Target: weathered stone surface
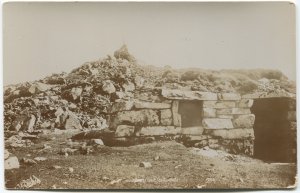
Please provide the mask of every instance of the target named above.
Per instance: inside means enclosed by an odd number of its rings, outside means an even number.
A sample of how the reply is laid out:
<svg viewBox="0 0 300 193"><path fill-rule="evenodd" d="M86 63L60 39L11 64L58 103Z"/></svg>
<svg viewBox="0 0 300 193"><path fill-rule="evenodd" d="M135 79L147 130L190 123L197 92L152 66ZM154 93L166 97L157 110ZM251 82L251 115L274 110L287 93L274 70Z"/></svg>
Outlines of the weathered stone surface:
<svg viewBox="0 0 300 193"><path fill-rule="evenodd" d="M4 154L5 161L9 156L10 154L8 150L5 149Z"/></svg>
<svg viewBox="0 0 300 193"><path fill-rule="evenodd" d="M216 117L218 118L227 119L233 119L234 115L217 115Z"/></svg>
<svg viewBox="0 0 300 193"><path fill-rule="evenodd" d="M132 109L134 105L134 102L132 101L120 101L113 103L113 104L110 110L110 113L113 113L121 111L128 111Z"/></svg>
<svg viewBox="0 0 300 193"><path fill-rule="evenodd" d="M31 114L32 115L21 115L15 118L15 119L12 123L12 124L9 129L12 130L17 131L21 130L31 132L35 131L34 130L34 126L36 121L36 117L35 116Z"/></svg>
<svg viewBox="0 0 300 193"><path fill-rule="evenodd" d="M115 133L115 137L128 137L133 135L134 133L135 128L134 126L126 125L119 125L116 130Z"/></svg>
<svg viewBox="0 0 300 193"><path fill-rule="evenodd" d="M242 98L245 99L249 99L266 98L272 98L281 97L296 98L296 94L287 92L285 91L281 92L259 92L248 94L243 95Z"/></svg>
<svg viewBox="0 0 300 193"><path fill-rule="evenodd" d="M172 102L172 109L173 125L179 127L181 127L181 116L178 112L179 106L179 101L176 100Z"/></svg>
<svg viewBox="0 0 300 193"><path fill-rule="evenodd" d="M27 131L29 132L33 132L34 130L34 126L36 121L36 117L33 115L31 115L30 118L27 123L26 128L27 126Z"/></svg>
<svg viewBox="0 0 300 193"><path fill-rule="evenodd" d="M292 121L296 121L297 115L296 111L288 111L287 116L287 120Z"/></svg>
<svg viewBox="0 0 300 193"><path fill-rule="evenodd" d="M218 99L221 100L239 100L241 99L241 95L237 93L220 93L222 94L218 94Z"/></svg>
<svg viewBox="0 0 300 193"><path fill-rule="evenodd" d="M110 94L115 93L116 91L116 89L112 82L113 81L107 80L105 81L103 81L102 90L107 93Z"/></svg>
<svg viewBox="0 0 300 193"><path fill-rule="evenodd" d="M216 117L216 109L212 108L203 108L203 117L208 118L212 118Z"/></svg>
<svg viewBox="0 0 300 193"><path fill-rule="evenodd" d="M172 125L173 121L172 117L172 113L171 109L163 109L165 110L160 110L160 119L161 125L168 126L168 125Z"/></svg>
<svg viewBox="0 0 300 193"><path fill-rule="evenodd" d="M246 115L240 115L236 117L233 121L233 123L234 127L239 128L252 128L254 124L255 119L255 115L253 114L250 114Z"/></svg>
<svg viewBox="0 0 300 193"><path fill-rule="evenodd" d="M202 121L203 127L206 129L229 129L234 128L232 123L231 119L227 119L213 118L204 118Z"/></svg>
<svg viewBox="0 0 300 193"><path fill-rule="evenodd" d="M217 114L220 115L231 115L246 114L251 114L251 112L249 108L228 108L226 109L217 109Z"/></svg>
<svg viewBox="0 0 300 193"><path fill-rule="evenodd" d="M145 80L145 79L140 76L136 76L134 79L135 86L138 88L139 88L143 87Z"/></svg>
<svg viewBox="0 0 300 193"><path fill-rule="evenodd" d="M188 135L202 135L204 130L204 128L200 126L196 126L194 127L185 127L181 129L181 134Z"/></svg>
<svg viewBox="0 0 300 193"><path fill-rule="evenodd" d="M115 117L114 117L112 122L111 127L115 127L118 125L124 124L128 124L129 123L134 125L145 126L149 125L150 126L159 125L159 117L156 111L154 110L142 109L144 110L132 111L128 111L118 112Z"/></svg>
<svg viewBox="0 0 300 193"><path fill-rule="evenodd" d="M4 163L4 166L5 170L16 169L20 167L20 165L17 157L15 156L10 156L12 157L7 158Z"/></svg>
<svg viewBox="0 0 300 193"><path fill-rule="evenodd" d="M236 102L232 101L203 101L203 107L206 108L217 108L215 109L224 108L234 108L236 106Z"/></svg>
<svg viewBox="0 0 300 193"><path fill-rule="evenodd" d="M144 136L149 136L166 135L175 135L180 133L181 132L181 128L176 128L173 126L156 126L152 127L142 127L140 131L139 130L139 135Z"/></svg>
<svg viewBox="0 0 300 193"><path fill-rule="evenodd" d="M91 139L89 143L91 144L89 145L104 145L104 142L100 139Z"/></svg>
<svg viewBox="0 0 300 193"><path fill-rule="evenodd" d="M44 92L50 89L51 87L52 86L43 83L37 82L33 84L32 84L28 90L31 94L36 94L42 92Z"/></svg>
<svg viewBox="0 0 300 193"><path fill-rule="evenodd" d="M83 91L84 90L80 87L74 87L72 88L70 93L73 99L73 100L77 100L81 95Z"/></svg>
<svg viewBox="0 0 300 193"><path fill-rule="evenodd" d="M134 107L138 109L169 109L171 108L171 104L165 103L156 103L139 101L135 101L134 103Z"/></svg>
<svg viewBox="0 0 300 193"><path fill-rule="evenodd" d="M135 90L135 85L131 82L127 81L129 82L127 82L123 84L122 83L122 88L123 88L125 92L131 92Z"/></svg>
<svg viewBox="0 0 300 193"><path fill-rule="evenodd" d="M243 108L248 108L252 107L254 100L252 99L241 99L238 104L238 107Z"/></svg>
<svg viewBox="0 0 300 193"><path fill-rule="evenodd" d="M216 93L206 92L194 91L176 90L172 90L162 89L162 96L169 99L190 100L217 100L217 98L218 98Z"/></svg>
<svg viewBox="0 0 300 193"><path fill-rule="evenodd" d="M68 114L68 118L66 120L64 127L64 129L82 129L82 127L80 123L80 121L76 115L70 112Z"/></svg>
<svg viewBox="0 0 300 193"><path fill-rule="evenodd" d="M207 134L213 135L211 136L219 137L223 139L235 139L250 138L254 138L254 130L252 128L248 129L244 128L240 128L236 129L223 129L209 130L208 129Z"/></svg>

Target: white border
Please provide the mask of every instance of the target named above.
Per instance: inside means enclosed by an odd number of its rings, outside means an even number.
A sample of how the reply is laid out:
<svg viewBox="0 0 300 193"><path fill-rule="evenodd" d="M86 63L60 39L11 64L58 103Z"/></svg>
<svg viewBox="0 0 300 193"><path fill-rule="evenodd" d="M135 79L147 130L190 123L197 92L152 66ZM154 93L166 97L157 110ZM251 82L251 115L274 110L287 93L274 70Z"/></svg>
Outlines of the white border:
<svg viewBox="0 0 300 193"><path fill-rule="evenodd" d="M184 2L181 0L143 0L145 1L137 0L107 0L103 1L95 0L76 0L78 1L70 0L3 0L1 1L0 14L0 25L2 26L0 43L1 45L0 50L0 54L1 64L0 73L2 76L0 80L0 96L1 94L0 101L0 128L2 128L2 131L0 131L0 136L2 144L2 148L0 148L0 188L0 192L21 193L35 192L37 193L41 192L45 192L48 190L31 191L25 190L27 191L17 190L5 190L4 175L4 144L3 119L3 42L2 9L3 4L7 2L29 2L27 1L34 2ZM190 0L189 2L290 2L295 4L296 8L296 66L296 70L297 74L296 78L297 84L297 94L299 91L300 87L299 82L300 84L299 71L300 71L298 57L299 59L299 41L298 37L299 33L299 15L298 11L299 11L298 7L299 3L298 0L291 0L287 1L279 0L229 0L231 1L225 0ZM297 152L298 158L297 163L297 167L299 167L299 151L300 147L299 142L299 134L297 131ZM298 94L297 97L297 109L300 109L300 105L298 101L300 101L300 97ZM298 187L294 190L290 192L297 192L300 190L299 185L299 179L298 182ZM254 191L257 192L274 192L274 190L270 190L268 191ZM300 120L299 112L297 110L297 120ZM277 192L285 192L288 190L282 190L276 191ZM297 128L299 128L300 124L298 121L297 124ZM299 175L298 170L297 168L297 175ZM245 192L253 192L251 191L242 191ZM73 192L71 190L67 192ZM212 190L208 191L212 193ZM196 189L192 191L197 191ZM90 190L94 192L96 191ZM54 192L60 192L59 191Z"/></svg>

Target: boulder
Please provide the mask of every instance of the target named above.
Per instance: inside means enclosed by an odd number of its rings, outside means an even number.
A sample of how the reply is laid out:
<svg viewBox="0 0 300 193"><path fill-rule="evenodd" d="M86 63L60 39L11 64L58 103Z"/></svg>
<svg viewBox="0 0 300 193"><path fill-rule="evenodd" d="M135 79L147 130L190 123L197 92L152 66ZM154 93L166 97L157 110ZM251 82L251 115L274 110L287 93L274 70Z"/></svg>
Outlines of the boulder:
<svg viewBox="0 0 300 193"><path fill-rule="evenodd" d="M167 103L163 103L147 102L139 101L135 101L134 103L134 107L138 109L169 109L171 108L171 104Z"/></svg>
<svg viewBox="0 0 300 193"><path fill-rule="evenodd" d="M116 130L115 133L115 137L129 137L133 135L135 130L135 127L134 126L126 125L119 125Z"/></svg>
<svg viewBox="0 0 300 193"><path fill-rule="evenodd" d="M104 81L103 82L102 89L105 93L110 94L115 93L116 91L116 89L112 81L108 80Z"/></svg>
<svg viewBox="0 0 300 193"><path fill-rule="evenodd" d="M143 87L145 80L145 79L140 76L136 76L134 79L134 83L136 87L136 88L140 88Z"/></svg>
<svg viewBox="0 0 300 193"><path fill-rule="evenodd" d="M73 113L70 112L69 111L68 116L64 125L64 129L68 130L69 129L82 129L82 127L80 123L80 121L77 116Z"/></svg>
<svg viewBox="0 0 300 193"><path fill-rule="evenodd" d="M250 114L246 115L238 115L234 120L233 118L233 123L234 127L239 128L252 128L254 124L255 119L255 115L253 114Z"/></svg>
<svg viewBox="0 0 300 193"><path fill-rule="evenodd" d="M123 88L125 92L131 92L135 90L135 85L131 82L128 81L126 82L123 84L122 83L122 88Z"/></svg>
<svg viewBox="0 0 300 193"><path fill-rule="evenodd" d="M151 136L168 135L173 135L180 134L181 130L182 129L178 127L176 128L173 126L150 126L148 127L142 127L140 131L139 131L137 135L144 136Z"/></svg>
<svg viewBox="0 0 300 193"><path fill-rule="evenodd" d="M244 128L240 128L236 129L220 129L210 130L206 130L207 134L217 137L219 137L223 139L235 139L250 138L248 139L254 138L254 130L252 128L248 129Z"/></svg>
<svg viewBox="0 0 300 193"><path fill-rule="evenodd" d="M145 126L147 125L151 126L155 125L159 125L159 117L156 111L152 110L144 109L143 110L133 111L128 111L118 112L115 117L114 117L112 122L111 127L114 128L118 125L125 124L129 123L133 125Z"/></svg>
<svg viewBox="0 0 300 193"><path fill-rule="evenodd" d="M5 170L16 169L20 167L19 161L17 157L15 156L12 156L8 157L6 160L5 158L4 165Z"/></svg>
<svg viewBox="0 0 300 193"><path fill-rule="evenodd" d="M78 99L81 95L83 91L82 87L73 87L70 92L71 95L74 101Z"/></svg>
<svg viewBox="0 0 300 193"><path fill-rule="evenodd" d="M132 109L134 105L134 102L130 100L131 101L118 101L112 104L114 105L111 106L110 113L113 113L123 111L128 111Z"/></svg>
<svg viewBox="0 0 300 193"><path fill-rule="evenodd" d="M230 129L234 128L231 119L227 119L213 118L204 118L202 121L203 127L205 127L205 129Z"/></svg>
<svg viewBox="0 0 300 193"><path fill-rule="evenodd" d="M90 145L104 145L103 141L100 139L91 139L90 141Z"/></svg>
<svg viewBox="0 0 300 193"><path fill-rule="evenodd" d="M168 125L172 125L173 120L172 117L172 113L171 109L162 109L164 110L160 110L160 119L161 125L168 126Z"/></svg>

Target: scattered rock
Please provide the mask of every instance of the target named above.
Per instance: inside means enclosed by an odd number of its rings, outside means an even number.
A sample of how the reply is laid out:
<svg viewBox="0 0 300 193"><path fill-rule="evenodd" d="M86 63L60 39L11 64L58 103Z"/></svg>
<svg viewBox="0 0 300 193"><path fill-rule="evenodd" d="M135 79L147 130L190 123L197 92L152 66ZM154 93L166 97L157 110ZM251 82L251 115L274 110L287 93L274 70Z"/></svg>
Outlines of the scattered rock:
<svg viewBox="0 0 300 193"><path fill-rule="evenodd" d="M22 163L26 165L34 165L38 163L35 161L35 160L27 158L22 158L21 160L21 164Z"/></svg>
<svg viewBox="0 0 300 193"><path fill-rule="evenodd" d="M45 161L48 159L45 157L35 157L34 160L38 162Z"/></svg>
<svg viewBox="0 0 300 193"><path fill-rule="evenodd" d="M61 169L63 167L56 165L51 166L49 169L56 170L57 169Z"/></svg>
<svg viewBox="0 0 300 193"><path fill-rule="evenodd" d="M152 164L149 162L141 162L139 165L139 167L150 168L152 167Z"/></svg>
<svg viewBox="0 0 300 193"><path fill-rule="evenodd" d="M90 142L91 145L104 145L103 141L100 139L91 139Z"/></svg>
<svg viewBox="0 0 300 193"><path fill-rule="evenodd" d="M22 189L27 189L31 188L36 185L41 183L41 180L36 177L37 176L32 175L29 179L23 180L17 185L17 188Z"/></svg>
<svg viewBox="0 0 300 193"><path fill-rule="evenodd" d="M70 173L73 173L74 171L75 170L71 167L68 168L68 169Z"/></svg>
<svg viewBox="0 0 300 193"><path fill-rule="evenodd" d="M5 158L4 165L5 170L16 169L20 167L19 161L17 157L15 156L12 156L8 157L6 160Z"/></svg>
<svg viewBox="0 0 300 193"><path fill-rule="evenodd" d="M103 84L102 89L105 93L110 94L115 93L116 91L116 89L113 83L111 82L113 81L107 80L102 82L104 83Z"/></svg>

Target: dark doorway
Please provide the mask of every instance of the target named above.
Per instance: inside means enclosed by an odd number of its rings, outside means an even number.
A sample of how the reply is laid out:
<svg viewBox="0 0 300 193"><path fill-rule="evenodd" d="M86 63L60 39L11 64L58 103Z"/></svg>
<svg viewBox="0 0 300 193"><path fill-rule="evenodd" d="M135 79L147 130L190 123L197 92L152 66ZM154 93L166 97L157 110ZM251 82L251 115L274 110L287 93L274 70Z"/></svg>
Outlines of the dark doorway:
<svg viewBox="0 0 300 193"><path fill-rule="evenodd" d="M292 143L293 139L292 139L289 121L287 119L287 114L289 110L289 99L285 98L267 98L263 99L255 99L251 111L255 115L254 132L255 137L254 146L254 157L267 161L274 162L289 162L295 159L291 152L291 148L295 148Z"/></svg>
<svg viewBox="0 0 300 193"><path fill-rule="evenodd" d="M186 127L201 126L202 124L202 108L203 104L202 101L180 101L179 104L179 108L178 112L181 116L181 121L182 127Z"/></svg>

